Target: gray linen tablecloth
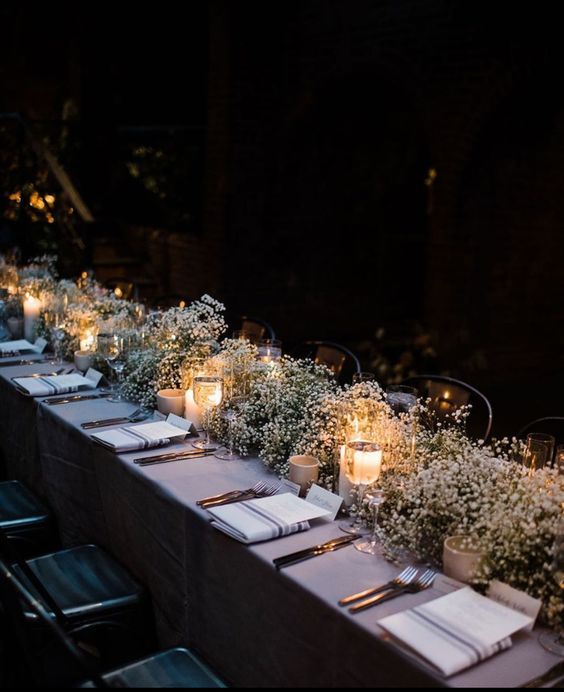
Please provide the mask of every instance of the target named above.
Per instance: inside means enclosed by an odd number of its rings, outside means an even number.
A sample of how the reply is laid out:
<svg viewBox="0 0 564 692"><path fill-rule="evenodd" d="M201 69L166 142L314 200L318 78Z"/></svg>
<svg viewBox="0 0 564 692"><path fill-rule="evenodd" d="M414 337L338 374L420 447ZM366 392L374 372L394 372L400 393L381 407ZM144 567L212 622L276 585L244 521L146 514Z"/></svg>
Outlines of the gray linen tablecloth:
<svg viewBox="0 0 564 692"><path fill-rule="evenodd" d="M21 397L11 387L12 368L0 371L1 411L10 411L11 432L3 425L2 448L16 443L19 453L11 456L14 475L26 479L38 464L45 495L56 513L65 545L95 542L106 548L146 585L152 595L159 637L163 646L188 645L195 647L226 680L238 687L405 687L409 686L514 687L549 668L559 659L538 645L538 631L517 635L513 647L476 667L446 680L387 640L377 624L378 619L439 595L435 589L401 598L354 616L336 606L337 599L395 576L397 568L380 559L357 552L351 547L292 566L277 573L271 559L340 535L334 522L319 521L309 531L255 546L245 546L210 528L206 514L194 504L200 498L235 488L245 488L270 475L257 460L226 462L211 458L140 468L133 463L134 457L154 455L155 451L117 455L93 443L80 427L80 422L130 413L136 407L130 404L111 404L103 400L52 407ZM24 449L36 445L38 453L32 463L22 456ZM30 438L36 435L36 442L16 440L18 434ZM22 367L14 374L23 374L30 369Z"/></svg>

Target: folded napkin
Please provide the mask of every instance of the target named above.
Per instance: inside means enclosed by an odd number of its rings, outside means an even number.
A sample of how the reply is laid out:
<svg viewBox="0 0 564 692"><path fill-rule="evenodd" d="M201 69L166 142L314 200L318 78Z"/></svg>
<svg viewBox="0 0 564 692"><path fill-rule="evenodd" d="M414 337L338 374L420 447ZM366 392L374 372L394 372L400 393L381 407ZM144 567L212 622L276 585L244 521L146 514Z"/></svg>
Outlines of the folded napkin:
<svg viewBox="0 0 564 692"><path fill-rule="evenodd" d="M511 646L511 635L532 623L531 618L478 594L468 587L416 607L380 620L378 624L435 666L446 676L451 676Z"/></svg>
<svg viewBox="0 0 564 692"><path fill-rule="evenodd" d="M26 340L19 340L15 341L4 342L0 343L0 352L4 354L18 352L30 352L41 353L43 349L43 340L42 340L36 344L32 344Z"/></svg>
<svg viewBox="0 0 564 692"><path fill-rule="evenodd" d="M285 494L276 496L252 500L207 509L212 516L211 525L239 541L248 544L269 540L306 530L310 528L309 520L328 515L326 511L290 494Z"/></svg>
<svg viewBox="0 0 564 692"><path fill-rule="evenodd" d="M93 440L117 453L121 453L161 447L168 445L172 439L187 437L187 431L181 429L166 422L153 422L135 426L124 427L97 433L91 436Z"/></svg>
<svg viewBox="0 0 564 692"><path fill-rule="evenodd" d="M81 375L72 374L70 375L31 377L27 377L13 378L16 385L33 397L38 397L74 393L82 389L95 389L95 384L90 380Z"/></svg>

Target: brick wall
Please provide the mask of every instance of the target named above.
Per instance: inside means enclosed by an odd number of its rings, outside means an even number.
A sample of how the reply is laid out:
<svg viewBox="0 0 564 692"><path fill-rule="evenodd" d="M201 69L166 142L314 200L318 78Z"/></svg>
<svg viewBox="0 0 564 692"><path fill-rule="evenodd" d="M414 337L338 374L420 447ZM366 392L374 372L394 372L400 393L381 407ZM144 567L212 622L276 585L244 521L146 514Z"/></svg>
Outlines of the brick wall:
<svg viewBox="0 0 564 692"><path fill-rule="evenodd" d="M284 339L323 335L350 341L371 333L382 323L421 318L439 333L441 351L459 371L491 378L560 362L563 311L560 305L564 276L559 270L564 217L559 170L563 162L563 112L557 84L563 57L543 6L528 14L447 0L377 1L230 2L212 2L212 72L210 84L210 137L208 155L208 229L224 226L227 239L225 295L236 308L257 312L274 322ZM439 173L431 197L423 181L430 165Z"/></svg>

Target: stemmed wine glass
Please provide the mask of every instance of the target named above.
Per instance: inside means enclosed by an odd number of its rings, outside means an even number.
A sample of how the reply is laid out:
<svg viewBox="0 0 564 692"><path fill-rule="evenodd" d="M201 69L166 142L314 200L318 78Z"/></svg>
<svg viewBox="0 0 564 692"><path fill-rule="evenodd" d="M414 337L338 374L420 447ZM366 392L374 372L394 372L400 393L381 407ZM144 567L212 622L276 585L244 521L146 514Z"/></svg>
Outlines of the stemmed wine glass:
<svg viewBox="0 0 564 692"><path fill-rule="evenodd" d="M372 534L369 540L364 541L361 543L355 543L354 546L358 551L377 556L384 555L384 548L381 539L381 530L378 524L379 509L384 502L386 498L384 491L378 488L369 492L366 496L369 500L370 506L374 514L374 522Z"/></svg>
<svg viewBox="0 0 564 692"><path fill-rule="evenodd" d="M116 374L118 379L117 386L112 386L112 396L106 400L112 403L120 403L124 401L122 394L123 374L125 368L127 357L127 339L117 334L102 334L98 336L98 349L100 354L105 360L110 369Z"/></svg>
<svg viewBox="0 0 564 692"><path fill-rule="evenodd" d="M551 568L556 582L559 586L564 598L564 521L561 521L555 541L555 553ZM540 635L539 641L544 648L553 653L564 656L564 626L560 626L556 632L552 631L545 632Z"/></svg>
<svg viewBox="0 0 564 692"><path fill-rule="evenodd" d="M203 423L206 434L205 440L198 440L193 443L193 446L206 452L213 452L217 450L217 446L212 444L209 431L210 423L210 418L212 410L220 406L223 400L224 390L224 381L222 377L214 375L198 375L194 377L193 384L194 402L204 411Z"/></svg>
<svg viewBox="0 0 564 692"><path fill-rule="evenodd" d="M63 364L62 349L62 343L66 334L65 327L65 314L62 305L57 305L45 312L44 316L45 324L49 332L51 338L54 356L53 365L59 365Z"/></svg>
<svg viewBox="0 0 564 692"><path fill-rule="evenodd" d="M339 528L347 533L358 535L368 535L369 531L362 521L361 514L366 486L376 483L380 475L382 463L382 448L373 440L360 438L347 441L345 448L345 460L344 467L345 473L350 482L358 488L358 512L356 518L341 523Z"/></svg>
<svg viewBox="0 0 564 692"><path fill-rule="evenodd" d="M226 408L222 411L221 415L228 425L228 446L220 449L216 452L214 456L219 459L227 461L235 461L241 459L234 449L234 424L241 414L241 410L240 408L243 403L243 397L235 397L231 398Z"/></svg>

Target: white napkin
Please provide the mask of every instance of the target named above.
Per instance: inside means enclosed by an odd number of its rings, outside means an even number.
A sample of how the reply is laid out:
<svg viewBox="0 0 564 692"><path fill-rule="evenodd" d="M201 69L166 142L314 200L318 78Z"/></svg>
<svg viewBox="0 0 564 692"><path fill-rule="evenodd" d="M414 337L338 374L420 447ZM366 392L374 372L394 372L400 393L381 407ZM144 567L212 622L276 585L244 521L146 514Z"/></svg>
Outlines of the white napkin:
<svg viewBox="0 0 564 692"><path fill-rule="evenodd" d="M434 665L446 676L451 676L511 646L511 635L530 624L531 618L480 595L468 587L408 610L382 619L377 623Z"/></svg>
<svg viewBox="0 0 564 692"><path fill-rule="evenodd" d="M41 353L40 349L26 340L19 340L15 341L4 342L0 343L0 352L4 353L6 352L10 353L17 352L32 352Z"/></svg>
<svg viewBox="0 0 564 692"><path fill-rule="evenodd" d="M214 527L241 542L248 544L264 541L306 530L310 528L309 520L320 517L327 516L328 512L288 493L280 495L211 508L208 510L213 518L211 523Z"/></svg>
<svg viewBox="0 0 564 692"><path fill-rule="evenodd" d="M173 438L186 438L187 432L165 422L154 422L135 426L124 427L97 433L91 436L93 440L117 453L121 453L161 447L169 444Z"/></svg>
<svg viewBox="0 0 564 692"><path fill-rule="evenodd" d="M55 395L72 393L76 392L80 389L95 389L95 383L81 375L73 374L68 375L33 377L26 377L14 378L15 383L32 397L38 397Z"/></svg>

